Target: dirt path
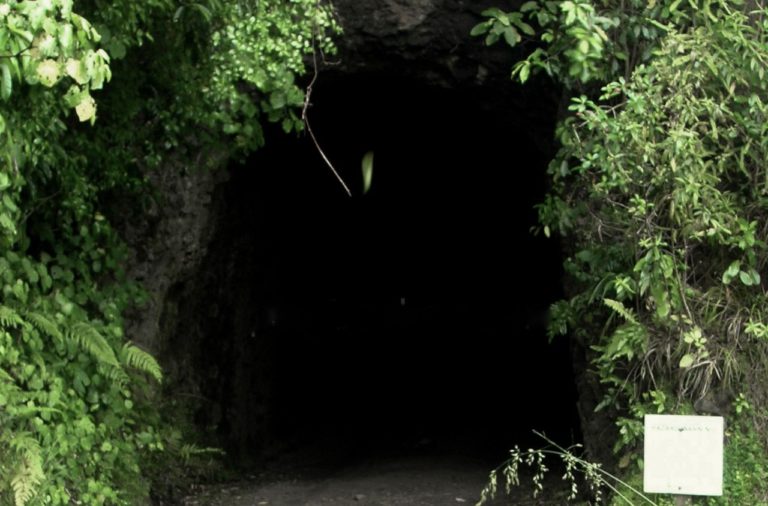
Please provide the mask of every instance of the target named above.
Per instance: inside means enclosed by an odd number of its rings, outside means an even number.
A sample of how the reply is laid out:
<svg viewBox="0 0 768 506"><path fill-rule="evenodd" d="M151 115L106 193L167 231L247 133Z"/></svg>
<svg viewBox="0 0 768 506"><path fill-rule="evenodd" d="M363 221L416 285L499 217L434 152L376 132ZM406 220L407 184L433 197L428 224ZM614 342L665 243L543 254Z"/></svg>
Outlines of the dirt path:
<svg viewBox="0 0 768 506"><path fill-rule="evenodd" d="M470 463L454 458L403 457L351 466L313 476L301 475L258 479L203 489L199 494L185 498L184 506L324 506L328 505L349 506L430 506L475 505L486 480L488 469L480 463ZM490 506L513 505L525 506L566 504L559 481L555 476L545 489L545 497L533 500L529 480L523 480L523 486L514 490L512 496L486 503Z"/></svg>

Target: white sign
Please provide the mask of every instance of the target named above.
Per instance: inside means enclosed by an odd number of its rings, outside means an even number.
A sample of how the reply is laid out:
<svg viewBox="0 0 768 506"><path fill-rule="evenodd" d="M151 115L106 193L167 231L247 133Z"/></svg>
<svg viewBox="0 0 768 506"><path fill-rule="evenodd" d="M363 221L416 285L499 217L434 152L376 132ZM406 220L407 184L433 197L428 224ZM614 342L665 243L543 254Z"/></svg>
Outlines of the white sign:
<svg viewBox="0 0 768 506"><path fill-rule="evenodd" d="M644 457L644 492L649 493L661 493L681 495L693 495L718 496L722 495L723 470L723 439L724 421L722 417L706 416L651 415L645 415Z"/></svg>

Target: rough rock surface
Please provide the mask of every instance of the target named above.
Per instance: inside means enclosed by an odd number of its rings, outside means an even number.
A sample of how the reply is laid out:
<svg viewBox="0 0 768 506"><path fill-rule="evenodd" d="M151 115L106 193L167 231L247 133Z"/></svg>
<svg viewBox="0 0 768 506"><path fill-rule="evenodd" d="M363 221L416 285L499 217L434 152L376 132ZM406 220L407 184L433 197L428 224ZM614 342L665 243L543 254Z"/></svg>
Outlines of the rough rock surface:
<svg viewBox="0 0 768 506"><path fill-rule="evenodd" d="M155 193L149 200L151 204L138 219L123 224L123 234L130 247L127 271L130 278L141 283L149 295L145 305L129 318L128 334L134 341L155 352L161 352L168 332L174 332L173 328L162 328L162 316L173 302L172 292L174 287L193 280L206 253L215 229L218 212L214 197L215 189L228 178L227 171L221 170L164 168L149 175Z"/></svg>
<svg viewBox="0 0 768 506"><path fill-rule="evenodd" d="M488 49L477 39L469 37L470 29L481 20L480 12L490 6L499 4L490 0L473 1L463 0L388 0L378 1L336 0L334 4L344 31L340 44L340 65L336 70L343 73L360 72L394 72L414 77L436 85L451 87L483 84L489 78L509 84L508 71L516 55L501 45Z"/></svg>

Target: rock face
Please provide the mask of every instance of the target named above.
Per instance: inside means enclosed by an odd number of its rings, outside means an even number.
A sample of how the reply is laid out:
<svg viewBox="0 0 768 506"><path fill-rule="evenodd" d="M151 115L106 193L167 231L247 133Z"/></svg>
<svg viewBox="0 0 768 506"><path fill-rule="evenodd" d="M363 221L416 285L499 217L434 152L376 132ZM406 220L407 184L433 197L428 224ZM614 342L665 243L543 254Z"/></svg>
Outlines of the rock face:
<svg viewBox="0 0 768 506"><path fill-rule="evenodd" d="M222 202L214 197L216 189L229 178L225 170L192 169L188 170L176 168L153 172L150 177L155 192L151 207L136 221L123 224L124 236L131 247L127 272L130 278L141 283L150 296L139 313L130 317L128 330L137 342L151 350L161 351L170 331L174 332L174 323L170 321L170 328L163 328L162 315L171 310L169 306L174 304L174 293L186 283L193 283L214 234Z"/></svg>
<svg viewBox="0 0 768 506"><path fill-rule="evenodd" d="M134 279L143 283L149 294L148 305L130 317L129 332L133 339L159 355L169 377L170 398L182 400L197 425L220 437L210 443L223 444L236 454L264 450L264 441L275 432L270 414L275 406L273 357L291 350L280 336L279 323L288 309L274 303L279 299L263 292L271 283L269 245L258 232L268 224L269 211L254 216L254 206L237 182L231 183L225 154L202 154L222 169L163 170L151 176L157 191L156 203L139 221L124 228L133 253L127 270ZM560 93L545 81L531 87L518 87L508 81L509 70L516 57L507 47L488 48L468 35L484 8L500 3L492 0L334 0L344 34L339 41L339 55L320 67L320 79L327 87L357 76L366 76L367 82L394 78L453 93L453 100L470 100L474 106L499 118L499 127L525 133L542 156L536 167L525 169L543 171L547 157L553 153L552 130ZM590 388L583 363L576 368L580 390ZM303 333L300 322L310 315L293 315L294 333ZM384 84L370 96L361 99L375 101L388 90ZM584 419L590 418L590 406L580 405ZM269 190L260 189L250 198L257 199ZM404 93L406 89L392 89L390 93ZM584 434L598 441L599 434Z"/></svg>
<svg viewBox="0 0 768 506"><path fill-rule="evenodd" d="M373 1L335 0L335 5L344 34L340 42L341 64L337 70L343 73L367 72L403 74L434 85L447 87L472 86L483 84L488 80L509 84L508 73L515 56L509 49L500 46L490 49L468 35L472 27L482 19L479 12L498 3L491 0L472 1L466 0L393 0Z"/></svg>

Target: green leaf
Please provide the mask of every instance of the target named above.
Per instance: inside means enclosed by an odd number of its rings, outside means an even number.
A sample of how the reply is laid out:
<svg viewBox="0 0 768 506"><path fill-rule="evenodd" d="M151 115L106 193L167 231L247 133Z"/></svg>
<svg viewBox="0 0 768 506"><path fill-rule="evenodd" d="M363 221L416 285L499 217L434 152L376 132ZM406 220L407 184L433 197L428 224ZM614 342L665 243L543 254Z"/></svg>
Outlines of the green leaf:
<svg viewBox="0 0 768 506"><path fill-rule="evenodd" d="M18 328L22 326L24 322L17 312L11 308L6 306L0 306L0 324L5 327Z"/></svg>
<svg viewBox="0 0 768 506"><path fill-rule="evenodd" d="M470 36L476 36L481 35L487 32L490 28L492 24L492 21L485 21L474 26L470 32Z"/></svg>
<svg viewBox="0 0 768 506"><path fill-rule="evenodd" d="M47 87L52 87L57 83L60 77L60 66L55 60L48 59L39 63L37 67L36 72L41 84Z"/></svg>
<svg viewBox="0 0 768 506"><path fill-rule="evenodd" d="M516 29L511 26L507 26L503 32L503 35L505 40L509 46L514 47L521 41L521 37Z"/></svg>
<svg viewBox="0 0 768 506"><path fill-rule="evenodd" d="M131 367L149 374L158 382L162 382L163 377L161 367L153 356L147 352L130 343L126 343L122 348L121 357L124 363Z"/></svg>
<svg viewBox="0 0 768 506"><path fill-rule="evenodd" d="M112 39L108 45L107 50L111 57L116 60L123 59L127 53L127 49L125 45L120 41L116 39Z"/></svg>
<svg viewBox="0 0 768 506"><path fill-rule="evenodd" d="M80 60L70 58L66 63L66 73L79 84L82 85L86 84L90 80L87 74L87 70L83 62Z"/></svg>
<svg viewBox="0 0 768 506"><path fill-rule="evenodd" d="M656 303L656 313L660 318L664 318L669 315L670 311L669 296L667 292L664 287L659 284L652 284L651 289L652 295Z"/></svg>
<svg viewBox="0 0 768 506"><path fill-rule="evenodd" d="M495 44L499 39L499 34L492 32L487 35L487 36L485 40L485 44L489 46Z"/></svg>
<svg viewBox="0 0 768 506"><path fill-rule="evenodd" d="M70 107L75 107L82 101L82 97L87 93L78 86L73 84L64 95L63 98L65 103Z"/></svg>
<svg viewBox="0 0 768 506"><path fill-rule="evenodd" d="M86 94L87 95L83 96L81 101L75 108L78 117L81 122L84 122L92 119L95 117L96 109L96 104L94 99L90 95Z"/></svg>
<svg viewBox="0 0 768 506"><path fill-rule="evenodd" d="M24 43L28 44L32 42L34 38L33 33L27 30L20 29L12 25L8 25L8 29L17 36L24 41ZM21 52L17 49L12 52L16 53Z"/></svg>
<svg viewBox="0 0 768 506"><path fill-rule="evenodd" d="M84 322L80 322L73 325L69 334L69 338L77 343L82 349L86 351L103 364L118 368L120 367L113 349L101 334L92 326Z"/></svg>
<svg viewBox="0 0 768 506"><path fill-rule="evenodd" d="M178 23L187 7L183 6L178 7L175 12L172 18L172 19L174 23Z"/></svg>
<svg viewBox="0 0 768 506"><path fill-rule="evenodd" d="M7 213L0 213L0 225L10 233L15 234L16 232L16 227L13 221Z"/></svg>
<svg viewBox="0 0 768 506"><path fill-rule="evenodd" d="M679 367L682 368L687 368L691 366L694 362L696 357L692 354L685 354L681 359L679 363Z"/></svg>
<svg viewBox="0 0 768 506"><path fill-rule="evenodd" d="M15 506L25 506L33 497L37 491L38 485L42 482L45 477L42 467L42 460L38 443L29 437L28 441L18 445L21 455L20 461L14 473L11 478L11 487L13 491Z"/></svg>
<svg viewBox="0 0 768 506"><path fill-rule="evenodd" d="M72 13L73 4L73 0L62 0L60 1L61 9L61 13L65 20L66 19L70 17Z"/></svg>
<svg viewBox="0 0 768 506"><path fill-rule="evenodd" d="M111 71L107 63L109 59L109 55L103 50L101 49L93 55L89 60L93 68L88 73L90 77L90 90L97 90L102 88L105 81L109 81L111 78Z"/></svg>
<svg viewBox="0 0 768 506"><path fill-rule="evenodd" d="M0 95L2 99L7 101L10 97L12 92L12 79L10 69L7 64L4 63L0 65L0 71L2 75L2 81L0 85Z"/></svg>
<svg viewBox="0 0 768 506"><path fill-rule="evenodd" d="M576 17L575 6L573 2L568 0L561 3L560 6L561 10L566 13L566 17L564 23L567 26L572 24L576 21Z"/></svg>
<svg viewBox="0 0 768 506"><path fill-rule="evenodd" d="M753 286L759 284L761 279L759 273L753 269L748 270L750 271L739 271L739 277L740 281L746 286Z"/></svg>
<svg viewBox="0 0 768 506"><path fill-rule="evenodd" d="M521 83L525 83L529 79L531 70L531 63L527 60L523 60L518 63L513 70L513 78L516 72Z"/></svg>
<svg viewBox="0 0 768 506"><path fill-rule="evenodd" d="M236 123L227 123L222 126L222 131L227 134L234 134L239 132L240 130L240 125Z"/></svg>
<svg viewBox="0 0 768 506"><path fill-rule="evenodd" d="M64 336L56 324L52 320L42 313L36 312L27 312L25 315L29 322L33 324L37 329L46 335L58 341L63 341Z"/></svg>
<svg viewBox="0 0 768 506"><path fill-rule="evenodd" d="M280 89L280 91L273 92L270 96L270 105L275 109L279 109L285 107L286 103L286 97L284 93Z"/></svg>
<svg viewBox="0 0 768 506"><path fill-rule="evenodd" d="M500 18L505 16L505 13L498 8L493 7L483 10L481 13L482 16Z"/></svg>
<svg viewBox="0 0 768 506"><path fill-rule="evenodd" d="M200 13L206 22L210 22L213 16L212 12L204 5L200 3L195 3L191 6Z"/></svg>
<svg viewBox="0 0 768 506"><path fill-rule="evenodd" d="M519 11L524 13L527 12L535 10L538 8L538 2L532 0L526 2L520 6Z"/></svg>
<svg viewBox="0 0 768 506"><path fill-rule="evenodd" d="M723 274L722 279L723 284L729 284L735 276L739 275L741 263L739 260L736 260L731 263L728 268Z"/></svg>
<svg viewBox="0 0 768 506"><path fill-rule="evenodd" d="M621 316L626 320L632 323L638 323L633 313L630 309L626 308L622 302L606 298L604 298L603 301L605 305Z"/></svg>
<svg viewBox="0 0 768 506"><path fill-rule="evenodd" d="M64 53L66 54L70 53L73 49L73 28L71 24L67 23L61 25L59 29L58 39L59 43Z"/></svg>
<svg viewBox="0 0 768 506"><path fill-rule="evenodd" d="M371 187L373 171L373 165L374 155L372 151L368 151L363 157L362 162L363 186L363 194L367 193Z"/></svg>
<svg viewBox="0 0 768 506"><path fill-rule="evenodd" d="M21 5L27 4L33 6L32 8L26 9L29 22L29 26L35 31L36 31L41 27L46 15L46 10L43 5L39 5L43 2L25 2Z"/></svg>
<svg viewBox="0 0 768 506"><path fill-rule="evenodd" d="M535 31L532 26L520 20L515 19L514 24L526 35L531 36L535 36Z"/></svg>
<svg viewBox="0 0 768 506"><path fill-rule="evenodd" d="M39 54L42 56L47 57L57 56L57 40L50 35L46 35L39 40L38 45Z"/></svg>
<svg viewBox="0 0 768 506"><path fill-rule="evenodd" d="M10 196L6 192L1 199L5 208L14 213L19 210L19 208Z"/></svg>

